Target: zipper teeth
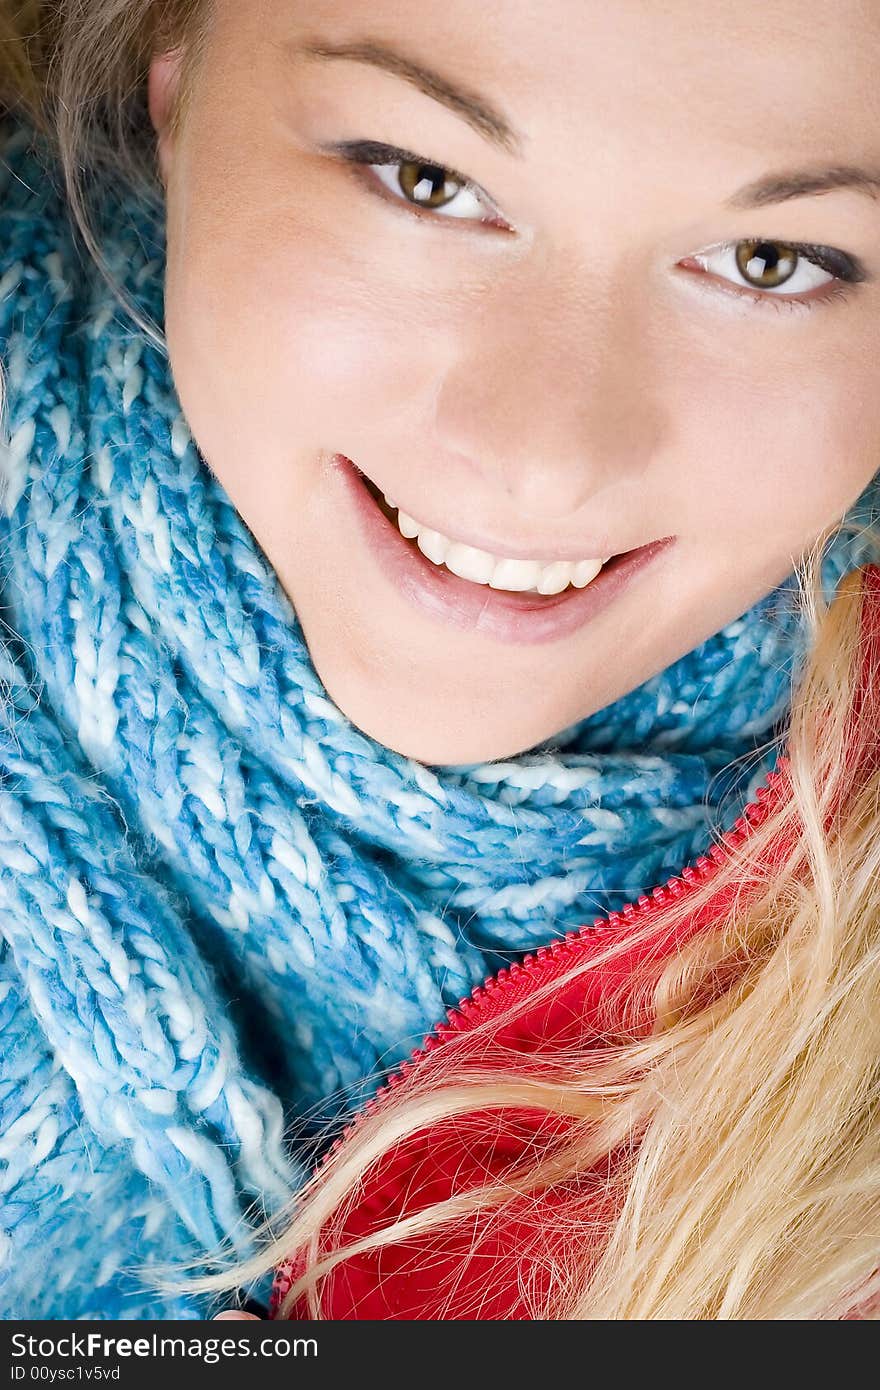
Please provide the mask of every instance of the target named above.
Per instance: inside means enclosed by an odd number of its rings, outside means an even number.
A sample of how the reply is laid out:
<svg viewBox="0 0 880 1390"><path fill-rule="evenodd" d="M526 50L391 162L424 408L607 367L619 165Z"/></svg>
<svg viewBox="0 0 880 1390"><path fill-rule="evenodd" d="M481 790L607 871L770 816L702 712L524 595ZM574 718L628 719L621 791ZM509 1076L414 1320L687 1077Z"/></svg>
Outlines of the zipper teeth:
<svg viewBox="0 0 880 1390"><path fill-rule="evenodd" d="M574 956L598 935L640 922L675 898L697 888L714 876L731 851L741 846L754 828L765 821L788 767L788 757L780 754L775 766L731 828L703 854L665 882L637 899L581 928L573 930L502 969L447 1011L446 1016L362 1107L333 1143L319 1164L319 1169L350 1135L353 1129L380 1106L429 1051L441 1046L451 1034L463 1032L480 1018L498 1012L499 996L526 976L549 963L556 965L564 956Z"/></svg>
<svg viewBox="0 0 880 1390"><path fill-rule="evenodd" d="M731 828L703 854L665 882L632 902L578 929L573 930L502 969L447 1011L445 1017L351 1119L317 1164L318 1173L363 1120L375 1113L426 1054L440 1046L453 1034L462 1032L488 1012L498 1013L499 998L527 975L576 953L597 936L641 921L667 904L670 898L677 898L699 887L716 874L730 852L743 844L753 829L765 820L788 770L789 761L786 755L779 755L775 766ZM290 1282L289 1266L283 1263L276 1271L272 1292L270 1316L274 1317Z"/></svg>
<svg viewBox="0 0 880 1390"><path fill-rule="evenodd" d="M731 850L743 845L753 827L765 821L788 766L788 756L780 755L774 768L729 830L698 859L649 892L587 925L570 931L500 970L446 1011L446 1016L400 1066L360 1108L318 1162L318 1172L368 1115L373 1115L427 1053L439 1047L454 1033L463 1033L471 1022L498 1011L499 996L529 974L549 964L556 965L566 956L573 956L597 935L643 920L654 910L666 905L670 897L678 898L715 875ZM282 1283L283 1264L275 1277L275 1287Z"/></svg>

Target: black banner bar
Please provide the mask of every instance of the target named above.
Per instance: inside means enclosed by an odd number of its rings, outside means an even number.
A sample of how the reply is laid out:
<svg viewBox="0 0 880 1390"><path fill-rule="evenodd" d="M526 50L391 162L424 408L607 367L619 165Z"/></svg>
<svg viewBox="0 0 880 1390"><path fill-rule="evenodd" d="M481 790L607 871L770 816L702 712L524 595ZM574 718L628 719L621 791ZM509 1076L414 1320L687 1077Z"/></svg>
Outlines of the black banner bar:
<svg viewBox="0 0 880 1390"><path fill-rule="evenodd" d="M341 1373L350 1372L357 1387L369 1373L385 1384L412 1379L417 1367L432 1366L443 1375L455 1375L455 1367L471 1365L475 1349L490 1356L493 1372L491 1390L499 1390L499 1376L507 1371L516 1385L529 1373L545 1375L559 1353L560 1324L554 1324L552 1352L542 1330L550 1324L463 1322L444 1323L439 1344L432 1324L417 1322L290 1322L224 1320L207 1322L127 1321L0 1321L0 1390L28 1390L39 1385L81 1390L89 1386L127 1387L131 1390L171 1390L218 1386L232 1377L240 1377L237 1390L267 1390L337 1383Z"/></svg>

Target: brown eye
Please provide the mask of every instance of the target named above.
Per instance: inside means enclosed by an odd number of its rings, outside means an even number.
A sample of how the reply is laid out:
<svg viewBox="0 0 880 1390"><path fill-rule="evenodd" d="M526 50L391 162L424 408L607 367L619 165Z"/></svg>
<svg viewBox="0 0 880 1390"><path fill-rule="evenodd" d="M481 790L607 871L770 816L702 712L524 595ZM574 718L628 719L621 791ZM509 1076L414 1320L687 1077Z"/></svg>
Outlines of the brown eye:
<svg viewBox="0 0 880 1390"><path fill-rule="evenodd" d="M429 220L446 221L453 219L513 230L494 202L482 188L451 167L441 165L412 151L374 141L347 141L326 147L330 152L340 155L352 167L369 190L377 192L376 184L385 190L382 194L410 210L419 209L433 216L420 219L425 225Z"/></svg>
<svg viewBox="0 0 880 1390"><path fill-rule="evenodd" d="M417 162L403 162L398 165L398 182L407 199L417 205L432 208L442 207L453 200L464 186L455 180L447 177L447 171L441 167Z"/></svg>
<svg viewBox="0 0 880 1390"><path fill-rule="evenodd" d="M858 259L833 247L795 242L790 243L770 238L753 238L720 243L684 258L679 264L682 269L709 272L756 304L772 301L777 309L781 301L810 307L845 293L847 286L854 286L872 277ZM811 300L795 299L795 295L806 294L828 287L827 296L811 295Z"/></svg>
<svg viewBox="0 0 880 1390"><path fill-rule="evenodd" d="M791 278L798 266L798 253L787 244L779 242L746 240L737 243L735 252L737 268L748 284L759 289L771 289L779 287Z"/></svg>

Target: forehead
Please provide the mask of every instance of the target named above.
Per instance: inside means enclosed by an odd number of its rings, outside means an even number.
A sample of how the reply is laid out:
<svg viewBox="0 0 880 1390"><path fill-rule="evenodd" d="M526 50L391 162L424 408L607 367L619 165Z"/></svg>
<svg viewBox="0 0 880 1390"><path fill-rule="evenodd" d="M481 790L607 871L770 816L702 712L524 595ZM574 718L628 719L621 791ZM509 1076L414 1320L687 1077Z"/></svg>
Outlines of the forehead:
<svg viewBox="0 0 880 1390"><path fill-rule="evenodd" d="M581 148L593 135L638 131L643 140L659 144L688 139L698 144L702 131L711 134L714 147L726 143L774 163L794 153L832 155L838 139L841 157L853 155L853 140L860 140L866 155L880 112L877 77L880 60L880 4L838 0L834 6L805 6L802 0L544 0L425 0L403 6L396 0L281 0L272 13L285 35L341 41L384 40L493 98L531 138L550 128ZM224 0L227 15L248 11L235 0Z"/></svg>

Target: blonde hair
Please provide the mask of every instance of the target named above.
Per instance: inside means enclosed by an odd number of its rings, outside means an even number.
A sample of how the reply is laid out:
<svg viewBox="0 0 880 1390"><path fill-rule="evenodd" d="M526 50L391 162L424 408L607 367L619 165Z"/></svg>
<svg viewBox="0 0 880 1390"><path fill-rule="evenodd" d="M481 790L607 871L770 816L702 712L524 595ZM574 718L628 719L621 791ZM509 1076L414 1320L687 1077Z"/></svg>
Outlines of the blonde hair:
<svg viewBox="0 0 880 1390"><path fill-rule="evenodd" d="M728 856L710 882L663 907L645 927L622 932L565 978L600 969L706 907L709 919L669 957L643 950L641 966L627 980L626 1030L558 1052L522 1055L492 1042L515 1009L430 1051L358 1121L269 1227L258 1257L185 1282L188 1288L229 1289L293 1258L298 1270L281 1315L305 1297L312 1317L320 1317L323 1282L351 1256L405 1240L430 1259L433 1241L457 1230L466 1245L477 1223L520 1203L557 1194L560 1226L545 1294L522 1279L531 1317L543 1319L801 1319L873 1316L880 1289L880 783L876 690L880 694L880 639L872 638L866 604L880 611L880 584L865 568L846 575L829 606L822 587L823 537L796 566L811 647L793 696L786 741L788 794ZM194 0L71 0L0 7L0 103L25 109L57 141L77 222L89 224L80 194L81 170L98 160L130 177L155 181L149 146L127 113L150 54L162 44L195 43L209 7ZM500 1176L432 1206L405 1205L396 1221L346 1244L344 1226L372 1173L416 1135L453 1132L463 1148L524 1111L565 1120L536 1152L534 1144Z"/></svg>

